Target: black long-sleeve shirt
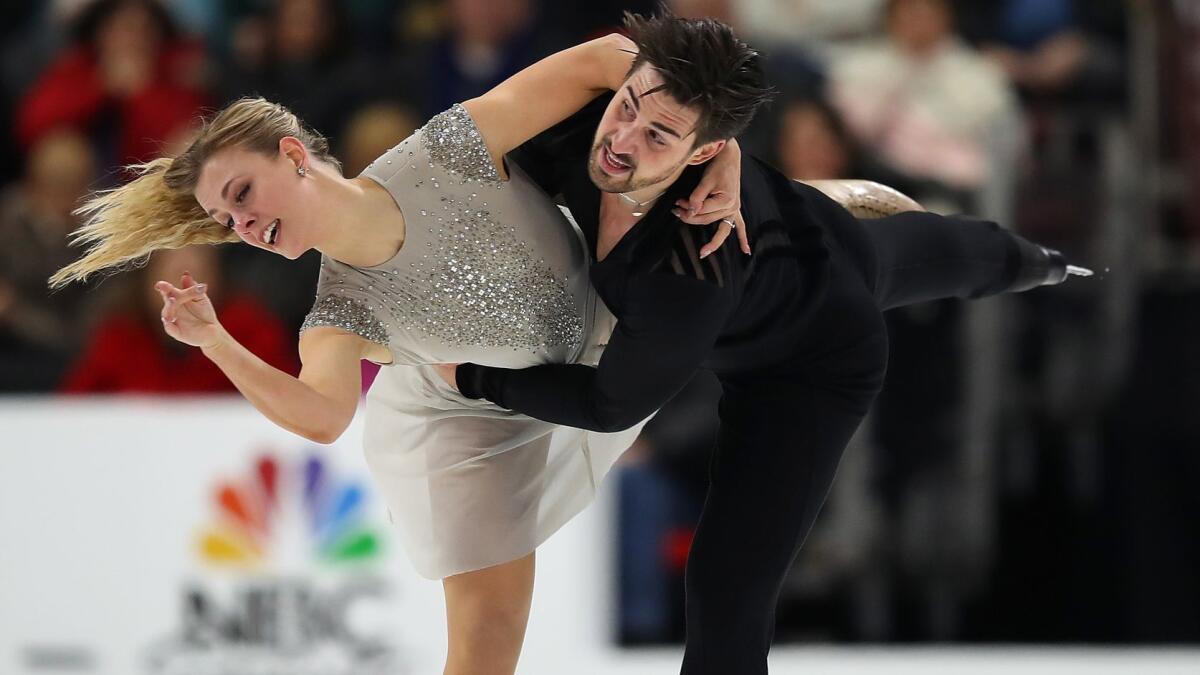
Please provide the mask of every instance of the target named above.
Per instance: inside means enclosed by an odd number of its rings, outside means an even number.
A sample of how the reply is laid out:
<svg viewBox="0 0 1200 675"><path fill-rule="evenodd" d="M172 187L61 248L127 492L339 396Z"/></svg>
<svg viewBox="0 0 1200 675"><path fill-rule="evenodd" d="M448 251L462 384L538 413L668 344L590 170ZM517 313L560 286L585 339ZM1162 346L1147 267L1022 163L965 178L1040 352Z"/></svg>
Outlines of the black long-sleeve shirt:
<svg viewBox="0 0 1200 675"><path fill-rule="evenodd" d="M687 197L702 177L703 167L690 167L589 273L595 289L619 321L597 366L554 364L511 370L465 363L458 368L457 383L464 396L488 399L503 407L558 424L601 431L626 429L654 412L684 386L699 368L709 367L722 378L767 376L795 360L798 353L827 351L879 329L876 310L859 302L839 302L839 312L820 311L829 303L828 231L820 223L854 218L818 191L797 184L748 155L742 163L742 211L755 254L746 257L736 246L727 244L702 260L697 253L716 228L683 224L670 211L677 199ZM588 177L587 164L593 134L608 98L601 98L574 117L534 139L509 155L547 191L568 206L585 235L592 259L597 246L600 193ZM820 341L804 340L805 330L819 311L823 315Z"/></svg>

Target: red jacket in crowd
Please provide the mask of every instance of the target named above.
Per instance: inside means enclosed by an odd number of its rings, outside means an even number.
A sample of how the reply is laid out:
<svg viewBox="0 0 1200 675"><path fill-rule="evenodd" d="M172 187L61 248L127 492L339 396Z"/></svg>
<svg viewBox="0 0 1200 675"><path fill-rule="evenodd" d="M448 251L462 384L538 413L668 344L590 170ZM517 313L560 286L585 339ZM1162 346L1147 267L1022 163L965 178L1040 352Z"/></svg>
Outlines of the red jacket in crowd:
<svg viewBox="0 0 1200 675"><path fill-rule="evenodd" d="M117 161L123 164L146 161L162 154L164 142L194 122L207 102L204 92L195 82L204 53L193 43L164 46L157 62L153 79L140 90L122 98L111 97L105 90L98 61L93 50L83 46L70 49L58 58L29 90L19 104L17 115L17 135L24 148L32 147L42 136L58 127L72 127L88 132L110 110L117 121Z"/></svg>
<svg viewBox="0 0 1200 675"><path fill-rule="evenodd" d="M178 343L163 335L160 326L151 327L134 316L123 314L110 317L98 326L79 361L70 369L59 388L63 393L121 393L174 394L235 392L236 388L218 368L199 349ZM219 320L231 336L270 365L294 375L298 372L295 357L295 340L289 340L283 324L256 301L242 295L222 305L218 312Z"/></svg>

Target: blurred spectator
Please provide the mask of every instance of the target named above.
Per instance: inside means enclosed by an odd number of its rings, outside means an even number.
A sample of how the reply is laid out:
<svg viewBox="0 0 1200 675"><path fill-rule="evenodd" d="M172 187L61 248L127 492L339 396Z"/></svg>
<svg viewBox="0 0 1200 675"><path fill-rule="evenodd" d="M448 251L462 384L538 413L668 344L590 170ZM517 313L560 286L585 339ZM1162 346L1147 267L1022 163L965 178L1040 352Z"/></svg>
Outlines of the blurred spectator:
<svg viewBox="0 0 1200 675"><path fill-rule="evenodd" d="M961 190L979 189L987 177L989 144L996 129L1016 115L1014 101L1006 78L1000 70L964 44L953 31L953 12L947 0L889 0L886 6L886 40L851 50L834 62L831 77L832 97L860 142L898 170L917 178L932 179Z"/></svg>
<svg viewBox="0 0 1200 675"><path fill-rule="evenodd" d="M298 372L294 356L296 343L280 322L252 298L242 295L222 295L222 282L216 249L210 246L192 246L183 249L159 251L152 255L147 266L123 278L112 308L101 320L82 356L62 381L61 392L72 393L211 393L237 391L231 382L201 351L173 340L163 330L160 316L163 300L152 284L158 280L168 280L176 284L184 271L190 271L197 280L206 282L221 322L230 335L269 364L293 374Z"/></svg>
<svg viewBox="0 0 1200 675"><path fill-rule="evenodd" d="M824 100L817 98L797 98L786 103L779 116L778 138L775 147L777 152L776 165L785 175L797 180L816 180L854 177L855 158L854 143L839 114Z"/></svg>
<svg viewBox="0 0 1200 675"><path fill-rule="evenodd" d="M21 154L14 132L16 103L59 47L56 40L61 31L57 23L60 18L54 16L48 7L35 3L10 1L3 4L4 21L0 28L0 128L7 130L0 135L0 183L15 180L21 175Z"/></svg>
<svg viewBox="0 0 1200 675"><path fill-rule="evenodd" d="M123 164L148 160L159 154L163 143L190 127L206 99L202 88L203 52L198 43L181 38L165 7L153 0L98 0L84 9L74 22L72 46L58 57L24 96L17 113L18 138L27 149L53 129L65 126L83 130L94 139L104 165Z"/></svg>
<svg viewBox="0 0 1200 675"><path fill-rule="evenodd" d="M668 4L673 12L678 16L691 19L702 18L709 18L717 20L732 26L736 29L738 28L735 16L736 3L732 0L671 0Z"/></svg>
<svg viewBox="0 0 1200 675"><path fill-rule="evenodd" d="M67 235L79 222L71 212L96 177L95 159L87 140L77 132L61 131L47 134L32 149L24 178L0 194L0 379L0 391L47 391L54 387L72 351L78 346L85 325L84 288L76 285L50 295L47 286L48 276L77 257L68 245Z"/></svg>
<svg viewBox="0 0 1200 675"><path fill-rule="evenodd" d="M425 94L421 112L427 118L448 108L453 104L482 94L522 68L555 51L570 46L571 42L554 27L542 22L534 0L448 0L445 4L445 24L440 35L429 44L416 50L413 63L415 72L426 78L419 90Z"/></svg>
<svg viewBox="0 0 1200 675"><path fill-rule="evenodd" d="M259 95L287 106L309 125L327 135L341 127L351 112L370 96L371 87L365 66L351 49L354 41L348 31L348 20L342 4L331 0L278 0L267 12L247 15L234 25L230 60L222 80L222 98L227 101L248 95Z"/></svg>
<svg viewBox="0 0 1200 675"><path fill-rule="evenodd" d="M647 423L634 445L621 458L617 473L618 515L618 639L624 646L680 640L683 635L683 580L687 556L707 491L709 456L715 444L718 424L717 407L722 387L711 372L701 371Z"/></svg>
<svg viewBox="0 0 1200 675"><path fill-rule="evenodd" d="M352 117L341 134L338 152L344 167L344 176L356 176L380 155L413 133L420 123L412 109L396 103L381 102L360 109Z"/></svg>
<svg viewBox="0 0 1200 675"><path fill-rule="evenodd" d="M884 0L742 0L734 4L736 22L750 39L776 43L807 43L809 47L840 40L865 36L877 30Z"/></svg>
<svg viewBox="0 0 1200 675"><path fill-rule="evenodd" d="M1126 18L1123 0L959 0L963 30L967 37L981 44L985 54L1005 71L1015 84L1028 93L1038 95L1120 98L1125 91L1124 52Z"/></svg>
<svg viewBox="0 0 1200 675"><path fill-rule="evenodd" d="M540 5L544 25L553 26L560 30L574 42L579 42L611 33L619 30L623 12L628 11L645 15L653 14L661 3L660 0L595 0L585 3L566 3L541 0Z"/></svg>

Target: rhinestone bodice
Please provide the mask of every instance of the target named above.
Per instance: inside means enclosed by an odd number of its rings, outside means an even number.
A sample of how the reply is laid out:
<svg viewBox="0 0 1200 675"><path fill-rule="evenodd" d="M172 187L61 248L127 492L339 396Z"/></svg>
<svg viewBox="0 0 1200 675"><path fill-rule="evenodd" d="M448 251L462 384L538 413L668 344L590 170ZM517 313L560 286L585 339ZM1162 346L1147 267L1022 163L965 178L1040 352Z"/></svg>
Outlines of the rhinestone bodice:
<svg viewBox="0 0 1200 675"><path fill-rule="evenodd" d="M471 362L518 368L547 361L569 361L579 355L595 303L589 286L583 240L577 228L515 164L508 162L509 180L501 182L477 128L465 108L456 104L373 162L363 173L389 191L405 218L405 241L399 252L389 261L373 267L355 267L324 257L315 306L304 322L304 328L328 324L390 347L395 364Z"/></svg>

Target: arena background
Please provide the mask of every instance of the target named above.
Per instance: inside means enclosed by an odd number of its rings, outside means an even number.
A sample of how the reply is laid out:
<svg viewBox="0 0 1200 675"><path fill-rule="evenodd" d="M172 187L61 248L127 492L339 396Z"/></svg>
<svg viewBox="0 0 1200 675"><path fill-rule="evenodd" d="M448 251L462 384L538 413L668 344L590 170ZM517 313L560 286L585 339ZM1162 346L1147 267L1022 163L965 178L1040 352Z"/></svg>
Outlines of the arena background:
<svg viewBox="0 0 1200 675"><path fill-rule="evenodd" d="M901 188L936 211L976 213L1059 249L1099 274L1090 280L989 301L931 303L889 315L893 352L887 388L843 461L829 501L782 594L772 663L774 673L1197 673L1200 665L1200 202L1200 1L1176 0L679 0L675 13L724 19L765 54L778 98L741 140L744 147L797 178L867 177ZM296 331L313 298L317 261L312 255L290 264L238 245L155 255L144 269L60 293L47 294L44 279L78 252L65 246L80 196L128 178L121 166L173 151L187 141L199 113L255 93L285 103L331 139L350 176L450 103L473 96L554 49L614 30L623 9L652 12L654 4L520 0L172 0L4 2L0 59L0 393L0 673L440 673L445 634L440 585L417 576L395 544L360 453L360 422L333 446L314 446L267 423L200 354L163 336L149 282L188 270L208 280L229 330L272 364L296 372ZM699 376L650 426L606 482L598 502L540 550L534 610L519 673L677 673L684 566L714 427L715 382Z"/></svg>

